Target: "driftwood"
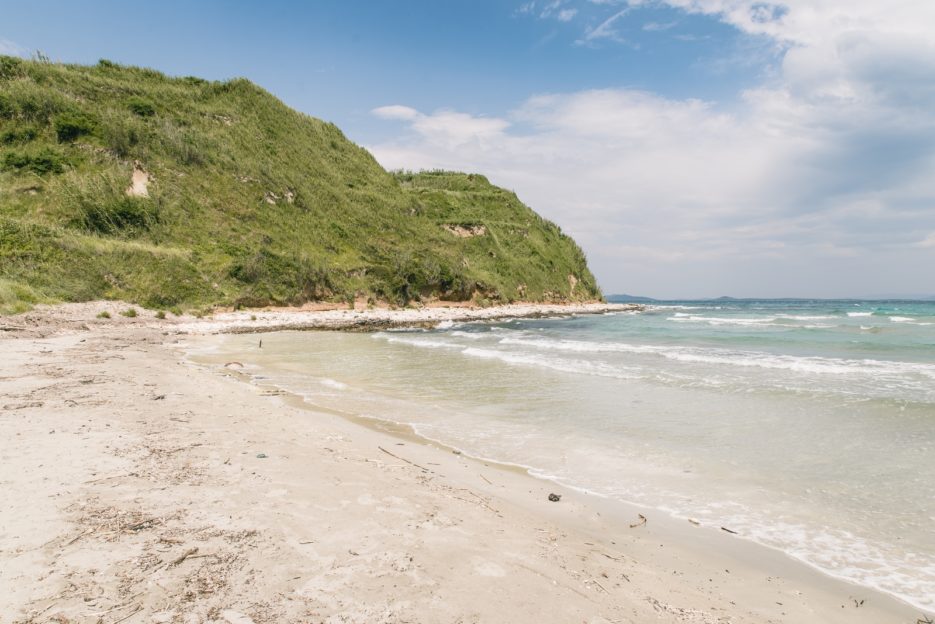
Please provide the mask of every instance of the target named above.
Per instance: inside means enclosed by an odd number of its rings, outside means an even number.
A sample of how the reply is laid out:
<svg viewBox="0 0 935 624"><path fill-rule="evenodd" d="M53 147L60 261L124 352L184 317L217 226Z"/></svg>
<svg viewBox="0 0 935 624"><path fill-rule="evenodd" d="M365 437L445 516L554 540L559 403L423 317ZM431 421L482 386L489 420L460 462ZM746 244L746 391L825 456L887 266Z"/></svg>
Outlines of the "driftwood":
<svg viewBox="0 0 935 624"><path fill-rule="evenodd" d="M639 520L638 522L634 524L629 524L630 529L645 525L648 521L646 517L642 514L638 514Z"/></svg>
<svg viewBox="0 0 935 624"><path fill-rule="evenodd" d="M426 472L431 472L431 470L411 461L394 454L381 446L378 446L379 450L397 459L420 469Z"/></svg>
<svg viewBox="0 0 935 624"><path fill-rule="evenodd" d="M738 534L738 532L722 526L721 529L721 530L734 535Z"/></svg>
<svg viewBox="0 0 935 624"><path fill-rule="evenodd" d="M173 567L178 565L182 563L186 559L194 555L198 552L198 547L193 547L188 550L176 559L169 563L168 567Z"/></svg>

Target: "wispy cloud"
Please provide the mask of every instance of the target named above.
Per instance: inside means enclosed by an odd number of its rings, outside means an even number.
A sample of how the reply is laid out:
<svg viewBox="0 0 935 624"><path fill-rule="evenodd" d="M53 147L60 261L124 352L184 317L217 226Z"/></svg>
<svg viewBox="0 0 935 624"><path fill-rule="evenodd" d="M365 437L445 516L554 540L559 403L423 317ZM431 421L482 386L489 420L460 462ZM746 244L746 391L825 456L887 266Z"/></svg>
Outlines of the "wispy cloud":
<svg viewBox="0 0 935 624"><path fill-rule="evenodd" d="M0 54L4 55L25 57L27 53L26 49L11 40L0 38Z"/></svg>
<svg viewBox="0 0 935 624"><path fill-rule="evenodd" d="M646 23L642 26L642 30L649 32L665 31L677 26L678 22L673 21L671 22L662 23L654 22L650 22Z"/></svg>
<svg viewBox="0 0 935 624"><path fill-rule="evenodd" d="M570 22L578 13L578 8L565 8L570 0L532 0L519 6L515 13L522 15L531 15L541 19L555 19L561 22Z"/></svg>
<svg viewBox="0 0 935 624"><path fill-rule="evenodd" d="M616 25L617 22L631 11L629 7L616 12L612 15L601 22L595 27L587 29L582 37L575 42L580 45L588 45L604 39L620 43L627 43L627 40L620 35Z"/></svg>

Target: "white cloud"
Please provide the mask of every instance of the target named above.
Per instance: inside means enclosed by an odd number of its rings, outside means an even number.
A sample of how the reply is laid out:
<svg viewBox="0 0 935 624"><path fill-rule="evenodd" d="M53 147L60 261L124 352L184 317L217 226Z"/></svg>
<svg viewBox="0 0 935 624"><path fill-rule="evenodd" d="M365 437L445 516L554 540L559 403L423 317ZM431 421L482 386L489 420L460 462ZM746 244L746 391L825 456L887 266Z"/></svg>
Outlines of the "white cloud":
<svg viewBox="0 0 935 624"><path fill-rule="evenodd" d="M582 243L606 289L659 295L857 295L868 292L932 290L931 271L935 257L935 129L935 57L935 3L882 3L872 0L805 2L790 0L772 5L746 0L664 0L667 5L716 17L747 33L768 37L781 49L781 64L764 84L727 103L671 98L625 88L532 96L503 118L481 117L450 111L397 115L411 130L396 140L369 147L388 167L443 167L483 172L495 182L513 189L531 206L553 219ZM594 38L614 39L619 10L588 34Z"/></svg>
<svg viewBox="0 0 935 624"><path fill-rule="evenodd" d="M568 22L572 20L579 11L576 9L564 9L557 12L556 18L560 21L564 22Z"/></svg>
<svg viewBox="0 0 935 624"><path fill-rule="evenodd" d="M384 119L413 120L419 117L420 113L415 109L407 106L397 105L389 105L376 108L371 111L374 115Z"/></svg>

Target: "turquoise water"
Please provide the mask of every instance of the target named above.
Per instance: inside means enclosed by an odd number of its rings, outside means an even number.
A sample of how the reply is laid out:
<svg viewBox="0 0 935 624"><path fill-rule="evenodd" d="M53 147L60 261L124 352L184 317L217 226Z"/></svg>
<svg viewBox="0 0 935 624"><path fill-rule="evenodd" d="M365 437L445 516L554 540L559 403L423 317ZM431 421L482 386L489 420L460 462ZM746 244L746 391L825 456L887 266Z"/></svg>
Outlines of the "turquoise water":
<svg viewBox="0 0 935 624"><path fill-rule="evenodd" d="M534 474L605 497L637 503L713 527L727 526L747 538L783 551L833 575L886 591L927 610L935 610L935 303L843 301L685 302L657 305L642 313L455 325L428 331L391 331L374 334L284 333L266 335L263 350L255 350L253 337L230 336L221 347L224 356L245 361L252 374L307 397L311 403L411 425L422 435L458 447L468 454L527 466Z"/></svg>

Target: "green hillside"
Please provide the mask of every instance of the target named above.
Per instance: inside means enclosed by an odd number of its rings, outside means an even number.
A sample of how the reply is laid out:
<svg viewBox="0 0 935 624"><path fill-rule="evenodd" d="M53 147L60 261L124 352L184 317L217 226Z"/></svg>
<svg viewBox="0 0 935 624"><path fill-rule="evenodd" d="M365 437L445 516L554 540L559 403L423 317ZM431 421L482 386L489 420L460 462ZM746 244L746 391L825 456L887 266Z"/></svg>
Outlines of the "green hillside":
<svg viewBox="0 0 935 624"><path fill-rule="evenodd" d="M493 186L482 176L447 172L389 173L332 124L298 113L245 79L213 82L191 77L171 78L158 72L100 61L96 66L63 65L0 56L0 309L9 312L39 301L78 301L112 297L155 308L297 304L313 300L344 301L359 297L399 304L428 299L491 301L596 299L601 295L579 247L558 228L522 204L514 193Z"/></svg>

